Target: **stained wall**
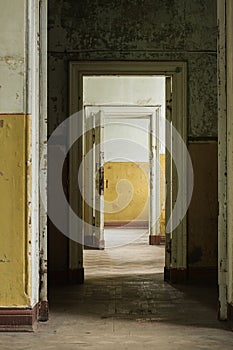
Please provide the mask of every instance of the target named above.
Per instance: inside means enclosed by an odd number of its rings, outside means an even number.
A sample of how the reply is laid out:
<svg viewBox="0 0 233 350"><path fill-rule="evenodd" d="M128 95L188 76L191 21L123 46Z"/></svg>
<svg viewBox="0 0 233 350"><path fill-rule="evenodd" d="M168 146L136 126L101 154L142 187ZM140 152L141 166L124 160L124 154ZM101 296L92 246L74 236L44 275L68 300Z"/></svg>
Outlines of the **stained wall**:
<svg viewBox="0 0 233 350"><path fill-rule="evenodd" d="M50 133L58 126L61 121L68 117L68 65L70 60L140 60L144 61L159 60L167 61L171 60L186 61L188 66L188 109L187 113L188 125L188 137L190 144L191 157L195 163L195 169L194 198L188 214L188 252L190 256L195 256L195 259L189 259L189 266L210 267L217 267L217 255L211 252L217 252L217 218L215 210L210 209L208 195L204 195L205 191L211 192L213 207L217 202L216 179L215 173L217 164L216 148L217 142L217 97L216 64L217 57L216 46L217 37L216 22L216 0L152 0L104 1L49 0L49 127ZM203 169L203 156L213 161L210 169ZM203 221L198 222L197 218L200 211L198 203L202 203L202 214ZM202 222L212 222L211 226L202 224ZM202 254L194 254L201 247ZM199 183L205 190L201 192Z"/></svg>

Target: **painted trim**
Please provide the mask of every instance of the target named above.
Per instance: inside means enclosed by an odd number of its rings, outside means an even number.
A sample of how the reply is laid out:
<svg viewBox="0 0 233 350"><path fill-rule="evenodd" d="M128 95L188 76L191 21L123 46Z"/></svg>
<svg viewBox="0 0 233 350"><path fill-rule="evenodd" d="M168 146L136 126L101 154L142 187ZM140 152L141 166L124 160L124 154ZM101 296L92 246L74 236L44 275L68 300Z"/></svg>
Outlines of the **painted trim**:
<svg viewBox="0 0 233 350"><path fill-rule="evenodd" d="M31 308L0 308L0 331L3 332L18 332L26 331L30 332L34 331L34 324L36 323L38 316L38 304Z"/></svg>
<svg viewBox="0 0 233 350"><path fill-rule="evenodd" d="M150 235L149 238L149 245L160 245L161 241L160 235Z"/></svg>
<svg viewBox="0 0 233 350"><path fill-rule="evenodd" d="M233 203L233 139L233 97L232 99L233 93L233 0L226 0L226 34L225 38L226 48L226 62L225 60L226 68L226 97L227 105L226 110L227 135L226 139L227 153L227 172L225 176L227 183L227 192L226 196L227 200L226 206L227 214L227 242L222 243L227 246L227 264L226 268L227 272L227 302L232 305L233 303L233 235L233 215L232 211Z"/></svg>
<svg viewBox="0 0 233 350"><path fill-rule="evenodd" d="M39 108L39 156L40 160L39 169L39 182L40 188L47 196L47 122L47 47L47 24L48 20L47 11L48 5L46 0L40 0L39 4L40 8L40 53L39 57L40 63L40 70L39 89L40 93ZM47 284L48 284L47 277L48 242L47 227L47 202L42 204L41 195L39 198L39 247L40 261L39 272L40 276L39 297L40 302L39 305L39 320L44 321L48 320L48 307Z"/></svg>
<svg viewBox="0 0 233 350"><path fill-rule="evenodd" d="M218 201L219 205L218 226L218 274L219 296L219 320L227 320L227 175L227 115L226 111L227 107L226 93L226 78L227 80L226 71L226 0L217 0L217 7L218 39L217 46L218 44L218 57L217 61L218 69L217 73L218 75L218 138L219 141L218 146Z"/></svg>
<svg viewBox="0 0 233 350"><path fill-rule="evenodd" d="M27 236L25 240L28 257L28 263L25 267L27 276L27 292L30 297L32 305L39 302L39 216L39 146L40 94L39 88L40 80L40 64L39 60L40 44L40 40L38 40L38 32L40 35L39 16L39 2L35 0L26 1L25 12L25 64L26 70L24 78L25 90L24 109L31 117L27 119L27 182L26 186L27 208L26 220L27 224Z"/></svg>

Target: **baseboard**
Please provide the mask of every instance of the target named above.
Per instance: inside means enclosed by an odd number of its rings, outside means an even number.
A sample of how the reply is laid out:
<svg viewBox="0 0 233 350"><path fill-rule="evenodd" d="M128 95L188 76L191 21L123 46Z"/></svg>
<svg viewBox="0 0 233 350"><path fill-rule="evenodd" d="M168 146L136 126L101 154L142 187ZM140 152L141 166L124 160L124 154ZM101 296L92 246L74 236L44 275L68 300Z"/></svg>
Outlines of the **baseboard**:
<svg viewBox="0 0 233 350"><path fill-rule="evenodd" d="M218 273L217 266L209 267L195 267L189 266L188 271L188 279L190 283L203 284L212 284L217 285L218 283Z"/></svg>
<svg viewBox="0 0 233 350"><path fill-rule="evenodd" d="M188 278L187 269L181 268L182 269L174 268L169 268L169 269L165 267L164 270L164 280L170 283L175 284L186 284L188 280Z"/></svg>
<svg viewBox="0 0 233 350"><path fill-rule="evenodd" d="M105 222L104 225L106 227L122 227L127 226L127 228L148 228L148 221L118 221L116 222Z"/></svg>
<svg viewBox="0 0 233 350"><path fill-rule="evenodd" d="M81 268L77 269L69 269L69 281L68 279L69 284L83 284L84 282L84 268Z"/></svg>
<svg viewBox="0 0 233 350"><path fill-rule="evenodd" d="M169 282L170 282L170 269L166 267L164 267L164 281Z"/></svg>
<svg viewBox="0 0 233 350"><path fill-rule="evenodd" d="M157 235L150 235L149 238L149 245L156 245L165 244L166 239L165 236Z"/></svg>
<svg viewBox="0 0 233 350"><path fill-rule="evenodd" d="M48 321L49 315L48 301L40 301L38 311L38 320L42 322L44 322Z"/></svg>
<svg viewBox="0 0 233 350"><path fill-rule="evenodd" d="M105 249L105 240L100 240L98 239L94 236L90 236L86 235L84 238L84 249L91 250L101 250Z"/></svg>
<svg viewBox="0 0 233 350"><path fill-rule="evenodd" d="M202 284L202 285L209 284L217 285L217 277L218 276L217 269L216 267L190 267L187 269L183 269L169 268L169 269L165 267L164 270L164 280L175 284L176 283Z"/></svg>
<svg viewBox="0 0 233 350"><path fill-rule="evenodd" d="M38 319L38 304L32 308L0 308L0 331L3 332L33 332L35 324Z"/></svg>
<svg viewBox="0 0 233 350"><path fill-rule="evenodd" d="M49 271L49 275L48 279L50 284L83 284L84 282L84 268L81 268L77 269L72 269L57 271Z"/></svg>
<svg viewBox="0 0 233 350"><path fill-rule="evenodd" d="M233 305L229 303L227 303L227 317L228 321L229 321L233 322Z"/></svg>

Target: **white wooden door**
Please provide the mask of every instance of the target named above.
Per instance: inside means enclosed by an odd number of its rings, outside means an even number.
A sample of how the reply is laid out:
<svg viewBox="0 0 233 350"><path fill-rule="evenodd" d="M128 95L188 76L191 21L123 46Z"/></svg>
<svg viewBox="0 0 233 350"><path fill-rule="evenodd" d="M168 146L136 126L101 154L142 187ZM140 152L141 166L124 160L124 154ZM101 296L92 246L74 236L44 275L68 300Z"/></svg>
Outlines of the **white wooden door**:
<svg viewBox="0 0 233 350"><path fill-rule="evenodd" d="M93 182L93 188L95 204L94 217L95 229L94 227L95 234L95 238L99 245L99 249L104 248L104 117L101 108L100 111L94 114L95 131L94 138L95 139L94 146L95 152L93 153L94 157L95 173L95 182Z"/></svg>
<svg viewBox="0 0 233 350"><path fill-rule="evenodd" d="M85 226L84 231L84 246L99 249L104 248L104 148L103 144L104 140L104 133L103 116L101 110L94 107L85 107L85 132L84 155L84 217Z"/></svg>
<svg viewBox="0 0 233 350"><path fill-rule="evenodd" d="M159 126L160 108L156 108L151 115L150 120L150 131L149 135L150 137L149 150L150 158L149 156L150 166L150 208L149 223L150 233L149 231L150 236L160 236L160 161L159 142L160 144L159 137Z"/></svg>

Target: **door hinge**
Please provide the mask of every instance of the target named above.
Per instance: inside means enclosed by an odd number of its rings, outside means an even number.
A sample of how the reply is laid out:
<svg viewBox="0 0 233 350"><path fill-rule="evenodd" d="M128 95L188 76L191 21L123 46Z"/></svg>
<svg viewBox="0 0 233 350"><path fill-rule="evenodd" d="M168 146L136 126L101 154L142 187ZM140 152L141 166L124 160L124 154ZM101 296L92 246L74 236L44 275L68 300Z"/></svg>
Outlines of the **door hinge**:
<svg viewBox="0 0 233 350"><path fill-rule="evenodd" d="M95 217L93 215L92 222L92 226L95 226Z"/></svg>
<svg viewBox="0 0 233 350"><path fill-rule="evenodd" d="M168 240L166 240L166 252L169 254L171 254L171 247L172 249L171 244L171 238Z"/></svg>
<svg viewBox="0 0 233 350"><path fill-rule="evenodd" d="M166 106L167 110L172 111L172 92L169 100L168 98L166 101Z"/></svg>

